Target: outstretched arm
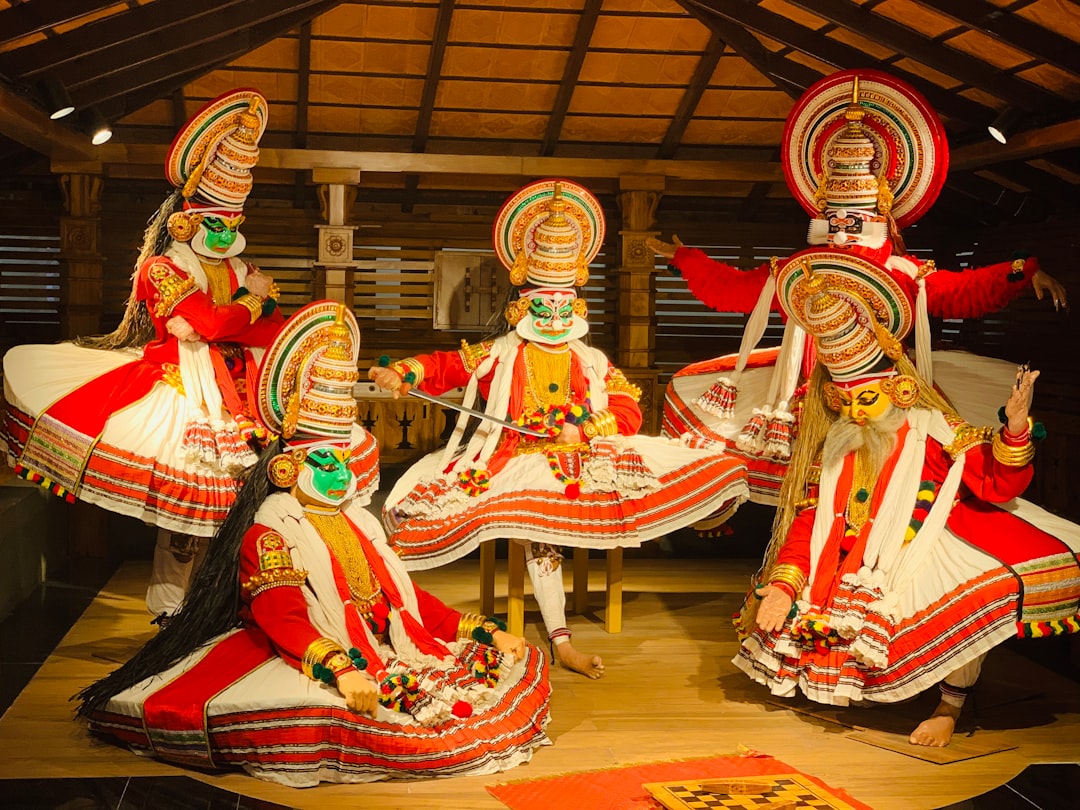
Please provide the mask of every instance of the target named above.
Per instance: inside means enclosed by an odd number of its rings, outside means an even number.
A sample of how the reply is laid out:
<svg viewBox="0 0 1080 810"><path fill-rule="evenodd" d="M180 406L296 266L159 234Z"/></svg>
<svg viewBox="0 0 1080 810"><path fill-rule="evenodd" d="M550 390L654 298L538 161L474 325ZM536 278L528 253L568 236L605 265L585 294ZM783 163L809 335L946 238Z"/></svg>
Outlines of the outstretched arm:
<svg viewBox="0 0 1080 810"><path fill-rule="evenodd" d="M689 291L699 300L710 308L720 312L739 312L748 313L752 311L770 272L770 264L766 263L748 271L712 259L699 249L685 247L677 236L673 236L670 244L654 238L647 239L646 244L658 254L668 259L672 269L686 280ZM780 311L778 302L774 297L771 307L774 311Z"/></svg>

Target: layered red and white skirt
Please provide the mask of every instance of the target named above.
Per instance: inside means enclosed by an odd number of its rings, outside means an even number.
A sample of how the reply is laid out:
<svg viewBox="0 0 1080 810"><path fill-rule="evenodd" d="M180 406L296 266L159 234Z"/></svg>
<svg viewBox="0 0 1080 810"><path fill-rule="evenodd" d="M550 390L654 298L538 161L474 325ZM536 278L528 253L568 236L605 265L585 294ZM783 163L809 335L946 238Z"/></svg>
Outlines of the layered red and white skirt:
<svg viewBox="0 0 1080 810"><path fill-rule="evenodd" d="M692 446L683 441L636 435L594 440L589 453L526 452L514 456L486 482L445 472L441 450L429 455L412 466L399 480L383 504L390 545L410 569L435 568L468 554L484 541L505 538L580 548L605 549L635 547L692 524L724 507L731 510L747 499L746 468L741 461L717 447Z"/></svg>
<svg viewBox="0 0 1080 810"><path fill-rule="evenodd" d="M241 768L254 777L294 787L311 787L323 782L355 783L389 779L412 779L493 774L527 762L537 748L551 743L546 734L550 688L544 653L529 645L524 659L502 667L495 687L482 686L467 663L472 643L450 645L457 653L456 664L436 672L414 672L422 682L440 682L456 695L468 692L474 714L464 719L452 716L434 725L420 725L411 715L381 707L373 718L350 711L335 688L313 681L281 660L260 631L246 628L233 632L182 660L172 668L118 694L89 720L91 730L171 763L202 768ZM387 669L397 671L390 658Z"/></svg>

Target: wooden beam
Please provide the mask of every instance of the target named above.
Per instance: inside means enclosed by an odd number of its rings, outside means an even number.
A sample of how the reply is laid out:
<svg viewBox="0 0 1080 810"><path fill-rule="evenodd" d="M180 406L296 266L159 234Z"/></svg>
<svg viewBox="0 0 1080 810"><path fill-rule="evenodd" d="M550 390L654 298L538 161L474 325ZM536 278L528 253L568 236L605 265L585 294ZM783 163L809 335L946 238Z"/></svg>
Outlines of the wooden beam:
<svg viewBox="0 0 1080 810"><path fill-rule="evenodd" d="M858 49L828 38L811 29L793 22L782 16L750 3L741 2L735 3L722 0L698 0L697 5L731 22L748 28L839 69L870 67L884 71L909 83L921 92L939 113L975 125L984 124L993 119L995 113L993 109L968 99L923 78L872 58Z"/></svg>
<svg viewBox="0 0 1080 810"><path fill-rule="evenodd" d="M1024 51L1038 59L1075 75L1080 75L1080 50L1075 41L1043 27L1017 14L984 0L949 0L949 2L922 2L936 13L945 15L1011 46Z"/></svg>
<svg viewBox="0 0 1080 810"><path fill-rule="evenodd" d="M1007 144L1001 144L987 137L984 142L958 148L950 156L950 169L955 170L975 169L1002 162L1037 157L1062 149L1075 148L1080 141L1080 119L1074 119L1042 128L1023 131L1009 137Z"/></svg>
<svg viewBox="0 0 1080 810"><path fill-rule="evenodd" d="M540 156L550 156L554 154L561 132L597 22L602 5L602 0L586 0L576 29L573 43L564 69L559 88L545 131L539 152Z"/></svg>
<svg viewBox="0 0 1080 810"><path fill-rule="evenodd" d="M80 18L117 4L115 0L83 0L79 3L37 0L34 2L26 2L12 6L0 12L0 44L5 44L35 33L39 33L61 24L72 22Z"/></svg>
<svg viewBox="0 0 1080 810"><path fill-rule="evenodd" d="M680 101L679 106L669 125L657 154L659 159L671 159L681 142L687 126L693 115L715 71L726 46L725 42L718 32L712 30L712 35L689 83Z"/></svg>
<svg viewBox="0 0 1080 810"><path fill-rule="evenodd" d="M693 16L717 35L742 58L793 99L797 98L822 75L808 67L788 60L769 51L751 34L744 28L718 16L696 0L678 0L679 4Z"/></svg>
<svg viewBox="0 0 1080 810"><path fill-rule="evenodd" d="M81 136L64 125L50 119L44 111L0 84L0 133L41 154L48 155L59 152L77 156L83 159L94 159L99 149L91 144L88 136Z"/></svg>
<svg viewBox="0 0 1080 810"><path fill-rule="evenodd" d="M248 0L156 0L156 2L134 8L24 46L0 55L0 72L23 79L32 78L42 73L55 73L61 68L82 62L84 72L97 73L97 60L126 47L137 47L137 40L152 42L162 49L169 41L159 37L174 37L183 34L169 29L181 25L190 30L198 30L205 25L215 25L214 21L205 17L244 3ZM237 10L233 9L227 13L235 15Z"/></svg>
<svg viewBox="0 0 1080 810"><path fill-rule="evenodd" d="M551 157L489 156L462 154L422 154L412 153L340 151L265 147L260 149L259 168L296 170L343 169L376 173L394 173L484 175L519 177L565 176L579 178L617 178L627 175L656 175L680 180L755 182L784 182L784 172L779 162L757 161L692 161ZM162 166L168 147L162 144L127 144L111 142L99 148L99 159L110 164ZM54 162L54 171L63 171L63 165Z"/></svg>
<svg viewBox="0 0 1080 810"><path fill-rule="evenodd" d="M939 42L869 10L850 0L786 0L791 4L884 46L968 85L995 96L1012 105L1030 111L1052 109L1061 102L1059 97L1039 86L1005 73L981 60L954 49L945 47Z"/></svg>
<svg viewBox="0 0 1080 810"><path fill-rule="evenodd" d="M82 79L61 71L61 76L78 106L91 106L200 66L210 67L224 64L270 40L286 33L296 26L337 5L337 0L261 0L259 16L249 24L237 30L232 14L223 16L217 25L206 27L207 21L186 31L184 36L167 38L163 43L156 37L140 43L138 48L130 47L124 53L95 64L95 68Z"/></svg>

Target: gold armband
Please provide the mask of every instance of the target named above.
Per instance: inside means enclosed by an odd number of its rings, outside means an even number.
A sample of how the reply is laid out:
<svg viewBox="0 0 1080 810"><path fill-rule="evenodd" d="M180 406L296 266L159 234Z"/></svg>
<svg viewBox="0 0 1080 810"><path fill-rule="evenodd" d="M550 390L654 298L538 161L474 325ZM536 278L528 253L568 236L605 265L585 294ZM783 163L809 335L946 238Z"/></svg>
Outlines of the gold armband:
<svg viewBox="0 0 1080 810"><path fill-rule="evenodd" d="M301 665L303 673L313 680L320 680L312 673L315 665L334 661L339 654L348 661L348 655L334 640L324 637L320 637L311 642L303 654ZM328 668L334 669L327 664Z"/></svg>
<svg viewBox="0 0 1080 810"><path fill-rule="evenodd" d="M625 376L622 371L616 368L612 368L609 372L605 381L607 393L610 395L619 394L627 395L636 402L640 401L642 393L640 386L630 382Z"/></svg>
<svg viewBox="0 0 1080 810"><path fill-rule="evenodd" d="M161 263L156 263L148 269L148 276L158 293L158 299L154 306L154 314L158 317L165 317L171 314L174 308L184 299L199 290L194 281L191 277L180 277L169 264Z"/></svg>
<svg viewBox="0 0 1080 810"><path fill-rule="evenodd" d="M465 370L470 373L474 373L480 364L490 356L490 350L492 345L492 341L486 341L476 344L470 344L462 338L461 343L460 352Z"/></svg>
<svg viewBox="0 0 1080 810"><path fill-rule="evenodd" d="M244 306L249 312L250 316L250 323L254 324L257 319L262 315L262 300L251 293L246 293L235 299L233 303Z"/></svg>
<svg viewBox="0 0 1080 810"><path fill-rule="evenodd" d="M991 441L992 427L976 427L966 423L954 424L954 437L952 442L943 449L954 458L966 451L980 444L984 444Z"/></svg>
<svg viewBox="0 0 1080 810"><path fill-rule="evenodd" d="M460 640L471 640L473 631L484 623L487 617L479 614L463 612L460 617L456 637Z"/></svg>
<svg viewBox="0 0 1080 810"><path fill-rule="evenodd" d="M614 414L607 410L594 413L581 425L581 432L589 439L614 435L618 433L618 426Z"/></svg>
<svg viewBox="0 0 1080 810"><path fill-rule="evenodd" d="M797 566L793 564L778 564L772 568L766 579L770 584L776 582L783 583L792 588L796 599L798 598L805 586L807 577L805 573Z"/></svg>
<svg viewBox="0 0 1080 810"><path fill-rule="evenodd" d="M1000 431L993 436L991 447L994 458L1003 465L1013 467L1024 467L1031 463L1035 454L1035 445L1029 440L1026 444L1019 446L1009 445L1003 441Z"/></svg>

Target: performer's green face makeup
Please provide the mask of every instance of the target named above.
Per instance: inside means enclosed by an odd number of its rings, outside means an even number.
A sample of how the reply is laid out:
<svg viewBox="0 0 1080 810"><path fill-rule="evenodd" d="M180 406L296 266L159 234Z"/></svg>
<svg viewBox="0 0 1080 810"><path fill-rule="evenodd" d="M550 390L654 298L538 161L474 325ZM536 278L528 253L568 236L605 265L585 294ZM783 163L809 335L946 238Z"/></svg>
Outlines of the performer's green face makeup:
<svg viewBox="0 0 1080 810"><path fill-rule="evenodd" d="M304 469L298 481L298 485L304 494L318 502L329 505L338 505L351 493L354 477L348 466L349 452L341 448L325 446L315 448L309 451L304 463Z"/></svg>
<svg viewBox="0 0 1080 810"><path fill-rule="evenodd" d="M532 320L532 328L535 333L549 339L559 339L564 338L570 333L574 318L573 303L576 296L572 293L557 293L531 298L529 302L529 316Z"/></svg>
<svg viewBox="0 0 1080 810"><path fill-rule="evenodd" d="M213 216L205 216L200 226L204 230L205 236L203 242L208 249L216 254L226 254L235 242L238 234L238 229L244 220L244 215L228 218Z"/></svg>

